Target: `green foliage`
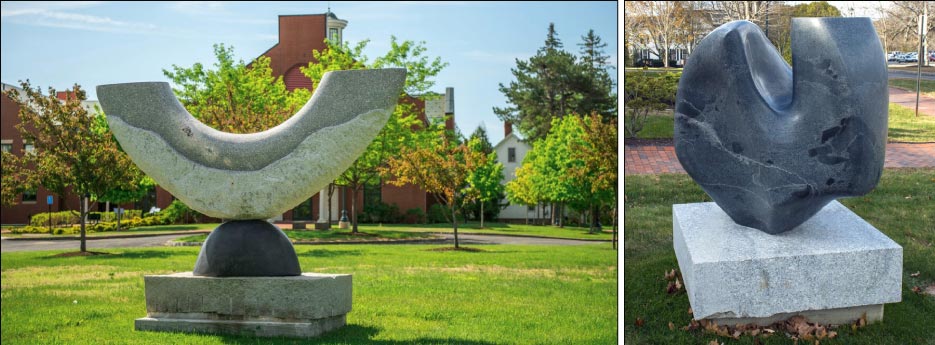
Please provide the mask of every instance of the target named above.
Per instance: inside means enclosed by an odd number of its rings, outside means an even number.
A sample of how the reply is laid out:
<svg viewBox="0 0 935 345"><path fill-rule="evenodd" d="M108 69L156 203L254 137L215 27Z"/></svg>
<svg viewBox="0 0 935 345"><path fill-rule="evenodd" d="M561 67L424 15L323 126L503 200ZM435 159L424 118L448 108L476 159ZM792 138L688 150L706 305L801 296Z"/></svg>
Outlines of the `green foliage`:
<svg viewBox="0 0 935 345"><path fill-rule="evenodd" d="M527 61L516 60L516 68L510 70L516 79L507 86L500 84L499 89L507 99L509 106L502 108L493 108L495 113L501 120L513 122L529 141L534 141L544 138L549 131L553 119L561 118L570 114L588 114L595 112L606 118L615 117L617 113L616 96L612 93L614 81L608 71L611 67L603 50L606 45L591 30L583 39L580 59L562 49L562 44L558 37L553 24L550 24L545 45L538 50L536 54Z"/></svg>
<svg viewBox="0 0 935 345"><path fill-rule="evenodd" d="M46 227L46 233L48 230L50 214L52 219L52 227L58 227L68 225L78 224L80 221L80 214L76 211L62 211L60 212L52 212L51 214L47 212L39 213L32 216L29 224L38 227Z"/></svg>
<svg viewBox="0 0 935 345"><path fill-rule="evenodd" d="M407 210L405 215L406 221L419 224L423 224L427 222L426 213L420 208L412 208Z"/></svg>
<svg viewBox="0 0 935 345"><path fill-rule="evenodd" d="M360 218L363 222L372 223L398 223L403 219L398 206L394 204L392 205L385 203L381 201L381 202L365 205Z"/></svg>
<svg viewBox="0 0 935 345"><path fill-rule="evenodd" d="M485 163L477 165L473 171L466 178L467 186L462 192L465 197L466 201L470 202L470 207L472 211L481 221L481 225L483 228L483 222L485 218L491 219L496 217L499 213L498 201L504 197L504 187L501 183L504 177L502 163L498 162L496 153L491 148L491 152L487 153ZM476 137L472 135L472 139L468 143L471 150L479 154L484 154L485 145L480 138L486 138L486 135Z"/></svg>
<svg viewBox="0 0 935 345"><path fill-rule="evenodd" d="M181 103L198 119L205 124L221 131L236 133L245 133L260 132L278 125L296 113L311 97L309 90L299 88L292 91L287 90L281 77L273 77L269 57L261 56L248 65L243 60L235 61L233 55L233 47L226 47L222 44L216 44L213 49L217 60L213 70L204 67L200 62L187 69L173 64L172 71L163 69L163 74L175 84L174 90Z"/></svg>
<svg viewBox="0 0 935 345"><path fill-rule="evenodd" d="M424 42L416 43L409 41L397 42L396 38L392 37L391 48L387 53L370 63L362 53L368 41L362 41L353 46L348 43L338 44L326 39L328 50L312 52L313 58L309 65L300 70L317 85L327 71L393 67L406 67L407 71L404 91L410 93L423 93L434 84L433 78L447 65L438 58L431 59L425 55ZM352 205L351 216L352 229L356 232L358 224L356 205L356 194L367 185L376 183L382 179L391 177L385 171L387 159L398 154L403 147L412 146L421 141L424 136L415 134L414 130L423 127L418 117L418 112L406 94L402 94L396 108L387 123L363 153L336 180L334 184L347 187L351 190Z"/></svg>
<svg viewBox="0 0 935 345"><path fill-rule="evenodd" d="M450 216L448 212L443 205L439 204L432 204L429 209L427 216L427 223L433 224L442 223L451 223Z"/></svg>
<svg viewBox="0 0 935 345"><path fill-rule="evenodd" d="M490 141L487 132L486 128L482 126L478 126L470 136L469 139L478 139L478 148L483 154L488 155L494 152L493 146Z"/></svg>
<svg viewBox="0 0 935 345"><path fill-rule="evenodd" d="M180 200L176 199L168 206L157 214L157 216L162 218L165 224L172 224L197 222L197 220L203 217L203 215L189 207Z"/></svg>
<svg viewBox="0 0 935 345"><path fill-rule="evenodd" d="M635 137L643 128L651 112L661 111L674 102L677 88L677 81L679 76L672 73L667 73L662 76L651 76L644 70L638 73L629 73L625 79L624 95L625 107L627 108L625 126L628 137Z"/></svg>

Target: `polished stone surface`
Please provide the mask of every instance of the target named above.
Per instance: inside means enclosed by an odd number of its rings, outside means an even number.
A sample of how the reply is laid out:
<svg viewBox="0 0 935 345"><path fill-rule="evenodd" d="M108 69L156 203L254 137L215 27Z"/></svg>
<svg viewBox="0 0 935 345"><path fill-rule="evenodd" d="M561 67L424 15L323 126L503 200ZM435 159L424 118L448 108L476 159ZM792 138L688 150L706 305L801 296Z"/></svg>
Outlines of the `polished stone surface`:
<svg viewBox="0 0 935 345"><path fill-rule="evenodd" d="M303 274L291 241L283 231L273 224L263 220L236 220L223 223L210 233L203 244L192 273L197 276L224 277L253 276L297 276Z"/></svg>
<svg viewBox="0 0 935 345"><path fill-rule="evenodd" d="M97 93L111 129L121 145L141 170L190 207L209 216L225 219L264 219L271 218L297 205L326 185L342 172L362 153L384 125L393 111L405 81L406 69L383 69L377 70L337 71L327 73L310 100L298 113L278 126L260 133L236 134L221 132L208 127L190 115L178 101L167 83L135 83L98 86Z"/></svg>
<svg viewBox="0 0 935 345"><path fill-rule="evenodd" d="M793 67L789 67L755 24L745 21L730 22L711 32L696 48L683 71L677 93L674 137L677 157L687 172L736 223L774 234L788 231L803 223L837 197L864 195L877 185L883 169L888 113L887 71L882 48L870 20L866 18L794 18L792 25Z"/></svg>
<svg viewBox="0 0 935 345"><path fill-rule="evenodd" d="M854 317L843 308L866 310L880 304L900 302L902 289L902 247L838 202L833 200L812 218L793 230L773 235L737 224L713 202L673 205L673 245L695 319L760 319L797 314L826 315L829 319Z"/></svg>
<svg viewBox="0 0 935 345"><path fill-rule="evenodd" d="M195 276L187 272L168 275L144 276L147 316L136 320L135 324L136 330L226 334L267 337L285 336L290 337L315 337L345 324L346 314L352 310L352 279L351 275L306 273L292 277L232 277L220 278Z"/></svg>

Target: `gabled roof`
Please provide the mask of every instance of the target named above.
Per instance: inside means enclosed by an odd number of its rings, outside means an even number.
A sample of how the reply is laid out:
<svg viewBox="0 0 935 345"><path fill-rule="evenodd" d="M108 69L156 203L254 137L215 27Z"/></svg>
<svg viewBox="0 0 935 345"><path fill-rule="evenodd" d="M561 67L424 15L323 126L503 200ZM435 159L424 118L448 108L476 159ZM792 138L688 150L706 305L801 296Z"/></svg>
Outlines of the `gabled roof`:
<svg viewBox="0 0 935 345"><path fill-rule="evenodd" d="M520 136L516 134L516 131L512 131L509 135L505 136L502 140L495 145L493 146L494 150L498 149L501 146L510 138L514 138L519 142L525 145L531 149L531 145L525 142L525 139L524 139Z"/></svg>

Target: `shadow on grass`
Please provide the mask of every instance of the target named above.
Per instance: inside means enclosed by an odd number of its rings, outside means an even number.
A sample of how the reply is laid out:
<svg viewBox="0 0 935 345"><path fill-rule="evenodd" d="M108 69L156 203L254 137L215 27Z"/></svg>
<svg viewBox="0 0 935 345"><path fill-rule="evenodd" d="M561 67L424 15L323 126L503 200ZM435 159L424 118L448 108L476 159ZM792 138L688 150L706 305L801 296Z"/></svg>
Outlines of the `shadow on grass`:
<svg viewBox="0 0 935 345"><path fill-rule="evenodd" d="M495 344L490 342L460 339L444 338L422 338L403 340L374 340L373 338L379 334L381 329L376 327L356 325L350 324L338 329L324 334L320 337L309 339L281 338L260 338L245 336L237 336L219 335L218 337L224 344L304 344L327 343L376 344L434 344L451 343L475 345L480 345Z"/></svg>
<svg viewBox="0 0 935 345"><path fill-rule="evenodd" d="M175 231L196 230L204 228L196 225L175 225L173 226L169 226L147 227L136 227L129 230L125 230L122 232L152 231ZM211 229L205 228L203 230L209 230Z"/></svg>

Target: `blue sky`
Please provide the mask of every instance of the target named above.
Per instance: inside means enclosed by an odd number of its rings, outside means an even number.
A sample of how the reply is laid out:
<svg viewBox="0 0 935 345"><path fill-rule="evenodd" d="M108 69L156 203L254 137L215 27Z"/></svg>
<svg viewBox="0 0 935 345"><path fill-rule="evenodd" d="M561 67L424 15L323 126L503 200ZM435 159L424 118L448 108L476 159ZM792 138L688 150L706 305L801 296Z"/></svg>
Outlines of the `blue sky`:
<svg viewBox="0 0 935 345"><path fill-rule="evenodd" d="M277 15L324 13L329 5L325 2L158 2L136 3L74 2L3 2L2 6L2 74L0 78L5 83L17 85L19 80L28 79L35 85L63 89L77 83L89 91L89 99L96 99L94 87L101 84L144 81L167 81L161 70L174 64L187 67L197 62L213 64L212 43L223 43L233 46L238 59L251 60L277 43ZM565 49L577 54L580 37L592 28L608 45L606 51L616 66L618 5L614 2L534 2L530 3L498 2L335 2L330 2L331 10L349 23L344 32L344 39L351 42L370 39L366 55L372 59L384 53L389 47L390 34L404 40L425 41L430 55L439 57L450 64L437 78L434 91L443 92L447 85L455 88L457 126L467 135L483 122L494 144L503 137L503 125L492 112L492 107L505 105L505 99L498 89L498 83L508 84L513 78L509 68L515 67L515 59L529 59L543 43L549 22L554 22Z"/></svg>

